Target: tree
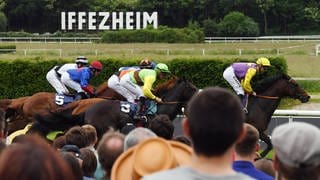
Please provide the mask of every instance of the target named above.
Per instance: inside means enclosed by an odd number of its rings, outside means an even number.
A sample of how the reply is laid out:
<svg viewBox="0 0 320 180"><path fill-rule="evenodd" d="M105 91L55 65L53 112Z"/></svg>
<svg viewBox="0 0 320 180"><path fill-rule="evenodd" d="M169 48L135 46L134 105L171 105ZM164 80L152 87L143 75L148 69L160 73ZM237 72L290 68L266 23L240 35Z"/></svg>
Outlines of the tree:
<svg viewBox="0 0 320 180"><path fill-rule="evenodd" d="M221 36L255 36L259 35L259 28L257 23L251 18L247 16L246 17L243 13L237 12L231 12L225 16L222 21L218 24L218 29L220 37Z"/></svg>
<svg viewBox="0 0 320 180"><path fill-rule="evenodd" d="M0 11L0 32L5 32L7 28L7 19L4 13Z"/></svg>
<svg viewBox="0 0 320 180"><path fill-rule="evenodd" d="M146 11L150 12L157 11L159 15L159 24L164 25L166 25L172 27L184 27L188 25L189 20L193 20L192 17L192 13L194 2L193 0L174 0L176 1L168 0L139 0L138 3L137 8L140 10Z"/></svg>
<svg viewBox="0 0 320 180"><path fill-rule="evenodd" d="M317 7L307 7L304 9L305 13L305 17L312 20L316 22L320 22L320 9Z"/></svg>
<svg viewBox="0 0 320 180"><path fill-rule="evenodd" d="M46 28L51 21L50 16L51 12L47 9L48 0L5 0L5 4L4 11L6 13L8 20L9 30L24 30L32 32L42 32L47 30Z"/></svg>
<svg viewBox="0 0 320 180"><path fill-rule="evenodd" d="M271 7L272 8L275 4L274 5L274 0L256 0L256 2L258 5L262 13L264 18L263 17L264 21L264 34L267 34L268 28L268 24L267 13Z"/></svg>

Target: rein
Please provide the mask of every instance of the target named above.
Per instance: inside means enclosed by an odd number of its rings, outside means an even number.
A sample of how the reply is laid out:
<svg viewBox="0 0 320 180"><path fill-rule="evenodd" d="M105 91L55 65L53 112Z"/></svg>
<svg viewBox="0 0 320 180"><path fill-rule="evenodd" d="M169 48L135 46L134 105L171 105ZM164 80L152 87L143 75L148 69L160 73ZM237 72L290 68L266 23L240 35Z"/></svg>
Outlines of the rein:
<svg viewBox="0 0 320 180"><path fill-rule="evenodd" d="M114 98L115 97L105 96L99 96L96 98L100 98L110 100L118 100Z"/></svg>
<svg viewBox="0 0 320 180"><path fill-rule="evenodd" d="M276 96L269 96L259 95L255 95L255 97L267 99L271 99L276 100L280 98Z"/></svg>
<svg viewBox="0 0 320 180"><path fill-rule="evenodd" d="M177 101L168 101L160 103L161 104L183 104L183 102Z"/></svg>

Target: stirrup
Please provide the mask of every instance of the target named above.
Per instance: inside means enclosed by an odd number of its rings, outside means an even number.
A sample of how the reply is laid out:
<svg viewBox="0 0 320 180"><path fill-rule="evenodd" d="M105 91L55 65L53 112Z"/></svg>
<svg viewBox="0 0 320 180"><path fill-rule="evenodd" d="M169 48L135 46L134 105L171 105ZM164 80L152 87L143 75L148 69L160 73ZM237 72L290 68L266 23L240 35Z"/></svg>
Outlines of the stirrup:
<svg viewBox="0 0 320 180"><path fill-rule="evenodd" d="M244 113L247 114L248 114L248 112L247 108L244 107L243 110Z"/></svg>

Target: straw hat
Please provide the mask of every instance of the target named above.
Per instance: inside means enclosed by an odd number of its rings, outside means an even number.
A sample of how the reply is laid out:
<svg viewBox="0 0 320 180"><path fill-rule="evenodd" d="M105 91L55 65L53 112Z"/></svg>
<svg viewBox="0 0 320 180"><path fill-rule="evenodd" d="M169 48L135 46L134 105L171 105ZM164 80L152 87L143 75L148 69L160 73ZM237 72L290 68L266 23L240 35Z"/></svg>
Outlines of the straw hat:
<svg viewBox="0 0 320 180"><path fill-rule="evenodd" d="M178 166L183 165L191 165L192 148L182 143L175 141L168 141L161 138L151 138L142 142L126 151L120 155L113 166L111 174L111 180L137 180L146 175L163 170L171 169Z"/></svg>

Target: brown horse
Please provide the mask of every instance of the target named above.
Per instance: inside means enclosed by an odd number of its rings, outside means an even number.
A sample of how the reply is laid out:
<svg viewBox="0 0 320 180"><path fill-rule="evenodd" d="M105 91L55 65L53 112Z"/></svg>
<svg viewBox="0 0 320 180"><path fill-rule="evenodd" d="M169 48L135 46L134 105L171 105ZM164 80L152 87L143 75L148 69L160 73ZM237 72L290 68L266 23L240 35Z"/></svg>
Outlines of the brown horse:
<svg viewBox="0 0 320 180"><path fill-rule="evenodd" d="M37 120L30 130L30 132L36 132L44 135L48 132L54 130L59 130L63 131L75 125L90 124L95 127L99 138L111 127L114 129L119 130L128 124L135 124L136 122L130 114L130 108L126 104L122 105L120 101L116 100L103 100L89 107L82 113L75 115L70 114L75 109L68 109L66 108L62 111L58 113L53 113L49 116L43 117L37 115ZM157 105L155 103L151 106L156 106L156 112L151 113L149 117L150 120L155 114L167 114L172 121L178 113L181 113L181 108L186 105L189 100L198 90L192 83L183 78L175 77L156 87L155 94L165 102Z"/></svg>
<svg viewBox="0 0 320 180"><path fill-rule="evenodd" d="M55 101L55 93L45 92L39 92L32 95L33 96L22 97L15 99L6 99L0 100L0 109L5 110L6 130L8 134L9 134L15 131L23 128L27 124L34 121L34 116L37 114L44 115L48 115L48 113L54 111L58 111L61 109L66 108L56 104ZM66 107L71 108L75 110L71 114L77 114L82 112L91 105L100 101L104 99L114 99L123 100L124 98L113 90L108 87L106 82L105 82L99 86L96 91L98 98L86 99L79 101L75 101L67 105Z"/></svg>

